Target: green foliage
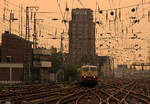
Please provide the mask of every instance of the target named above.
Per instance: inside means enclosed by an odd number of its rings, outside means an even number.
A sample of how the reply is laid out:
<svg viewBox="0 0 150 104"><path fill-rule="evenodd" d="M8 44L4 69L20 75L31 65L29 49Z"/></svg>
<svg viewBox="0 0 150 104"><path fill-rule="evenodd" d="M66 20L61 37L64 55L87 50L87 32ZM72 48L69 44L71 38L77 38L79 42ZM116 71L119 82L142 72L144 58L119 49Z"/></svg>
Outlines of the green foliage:
<svg viewBox="0 0 150 104"><path fill-rule="evenodd" d="M57 53L52 53L51 58L50 56L50 60L52 63L52 67L50 68L50 72L55 72L60 69L62 68L63 64L63 60L62 53L58 52L59 53L55 52Z"/></svg>
<svg viewBox="0 0 150 104"><path fill-rule="evenodd" d="M31 69L32 76L31 80L32 78L32 81L40 81L41 80L40 71L39 69Z"/></svg>
<svg viewBox="0 0 150 104"><path fill-rule="evenodd" d="M53 45L51 48L52 49L50 49L52 54L57 53L57 47L56 49Z"/></svg>
<svg viewBox="0 0 150 104"><path fill-rule="evenodd" d="M4 87L4 85L2 84L0 84L0 89L3 89Z"/></svg>
<svg viewBox="0 0 150 104"><path fill-rule="evenodd" d="M57 49L53 47L51 47L52 53L50 59L51 63L52 61L52 66L49 71L52 72L56 72L61 69L64 70L64 77L65 81L69 81L69 79L74 80L76 80L78 76L76 75L78 75L77 68L79 67L72 65L64 65L63 62L63 54L61 52L57 52Z"/></svg>
<svg viewBox="0 0 150 104"><path fill-rule="evenodd" d="M78 76L78 74L77 67L73 65L66 65L64 68L64 76L65 74L64 78L65 76L65 81L69 81L70 77L71 79L72 80L77 80Z"/></svg>

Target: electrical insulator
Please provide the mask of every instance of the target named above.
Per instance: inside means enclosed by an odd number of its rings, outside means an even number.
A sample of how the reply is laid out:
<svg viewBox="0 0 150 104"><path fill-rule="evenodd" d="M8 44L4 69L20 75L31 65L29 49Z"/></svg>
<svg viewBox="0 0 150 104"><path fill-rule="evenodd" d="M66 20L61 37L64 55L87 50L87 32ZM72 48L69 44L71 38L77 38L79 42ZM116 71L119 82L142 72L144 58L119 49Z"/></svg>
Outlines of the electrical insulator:
<svg viewBox="0 0 150 104"><path fill-rule="evenodd" d="M139 44L135 44L135 47L139 46L137 45Z"/></svg>
<svg viewBox="0 0 150 104"><path fill-rule="evenodd" d="M59 20L57 18L53 18L52 20Z"/></svg>
<svg viewBox="0 0 150 104"><path fill-rule="evenodd" d="M66 20L62 20L62 22L66 23L68 21Z"/></svg>
<svg viewBox="0 0 150 104"><path fill-rule="evenodd" d="M114 15L114 12L109 13L112 15Z"/></svg>
<svg viewBox="0 0 150 104"><path fill-rule="evenodd" d="M102 44L100 44L100 47L104 45Z"/></svg>
<svg viewBox="0 0 150 104"><path fill-rule="evenodd" d="M100 34L100 36L103 36L103 34Z"/></svg>
<svg viewBox="0 0 150 104"><path fill-rule="evenodd" d="M100 24L100 22L98 21L95 22L98 24Z"/></svg>
<svg viewBox="0 0 150 104"><path fill-rule="evenodd" d="M13 22L14 18L14 13L10 13L10 20L12 20Z"/></svg>
<svg viewBox="0 0 150 104"><path fill-rule="evenodd" d="M134 12L135 12L135 8L132 8L131 11Z"/></svg>
<svg viewBox="0 0 150 104"><path fill-rule="evenodd" d="M66 8L66 11L69 11L69 8Z"/></svg>
<svg viewBox="0 0 150 104"><path fill-rule="evenodd" d="M99 10L99 13L102 14L104 12L101 10Z"/></svg>
<svg viewBox="0 0 150 104"><path fill-rule="evenodd" d="M140 21L138 20L134 20L134 23L138 23Z"/></svg>

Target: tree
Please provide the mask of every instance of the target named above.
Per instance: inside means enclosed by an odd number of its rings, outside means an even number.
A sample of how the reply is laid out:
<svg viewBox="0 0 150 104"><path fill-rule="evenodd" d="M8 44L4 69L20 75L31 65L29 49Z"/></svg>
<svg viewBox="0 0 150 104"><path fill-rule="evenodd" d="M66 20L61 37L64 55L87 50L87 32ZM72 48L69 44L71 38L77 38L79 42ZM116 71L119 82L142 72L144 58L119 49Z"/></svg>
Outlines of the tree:
<svg viewBox="0 0 150 104"><path fill-rule="evenodd" d="M52 52L52 53L50 57L50 61L52 62L52 67L50 68L50 72L57 72L57 70L62 69L63 65L63 60L62 53L61 52L57 52L57 49L53 47L51 48Z"/></svg>
<svg viewBox="0 0 150 104"><path fill-rule="evenodd" d="M56 48L53 46L52 45L50 49L52 54L57 53L57 48Z"/></svg>
<svg viewBox="0 0 150 104"><path fill-rule="evenodd" d="M77 80L78 79L78 75L77 66L71 65L65 65L64 70L65 80L68 81L71 79L72 80Z"/></svg>
<svg viewBox="0 0 150 104"><path fill-rule="evenodd" d="M71 79L72 80L76 80L78 78L78 74L77 69L78 67L73 65L63 64L63 54L61 52L57 52L57 49L53 47L51 47L52 54L51 55L50 60L52 63L52 67L50 68L50 72L54 72L54 73L61 69L62 70L64 71L64 77L65 81L69 81Z"/></svg>

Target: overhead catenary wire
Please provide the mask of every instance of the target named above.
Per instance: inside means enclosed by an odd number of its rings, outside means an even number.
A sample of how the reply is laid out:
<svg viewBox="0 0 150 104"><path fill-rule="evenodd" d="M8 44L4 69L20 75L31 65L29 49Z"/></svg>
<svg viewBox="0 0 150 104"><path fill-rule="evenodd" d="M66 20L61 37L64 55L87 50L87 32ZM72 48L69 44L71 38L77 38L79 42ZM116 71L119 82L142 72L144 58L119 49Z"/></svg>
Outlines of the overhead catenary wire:
<svg viewBox="0 0 150 104"><path fill-rule="evenodd" d="M45 28L47 27L46 25ZM121 7L120 9L122 9ZM55 27L54 26L54 28L55 28Z"/></svg>

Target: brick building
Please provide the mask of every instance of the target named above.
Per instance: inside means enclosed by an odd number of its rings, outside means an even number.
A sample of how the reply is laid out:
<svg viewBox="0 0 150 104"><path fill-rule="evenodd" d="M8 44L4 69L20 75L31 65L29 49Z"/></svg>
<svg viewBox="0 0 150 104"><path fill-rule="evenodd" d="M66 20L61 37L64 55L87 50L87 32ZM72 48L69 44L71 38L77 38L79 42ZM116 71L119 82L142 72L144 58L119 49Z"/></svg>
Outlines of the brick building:
<svg viewBox="0 0 150 104"><path fill-rule="evenodd" d="M95 52L96 54L95 47L95 23L93 21L93 11L90 9L83 8L81 9L77 8L72 10L72 19L69 23L69 63L72 64L76 65L83 64L93 64L94 62Z"/></svg>
<svg viewBox="0 0 150 104"><path fill-rule="evenodd" d="M24 59L25 45L26 42L29 42L28 48L29 52L28 50L29 54L28 52L29 56L29 63L32 63L32 43L28 41L27 41L24 39L14 34L9 34L8 32L4 32L6 33L2 34L2 62L6 62L17 63L24 63Z"/></svg>
<svg viewBox="0 0 150 104"><path fill-rule="evenodd" d="M24 58L25 46L26 42L29 42L28 48L29 62L31 65L32 63L32 43L14 34L9 34L9 32L4 32L6 33L2 34L2 38L1 55L0 72L0 81L7 81L11 83L18 81L22 81L23 79L23 74Z"/></svg>

